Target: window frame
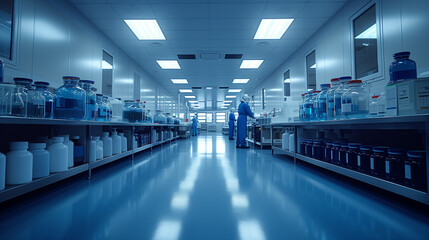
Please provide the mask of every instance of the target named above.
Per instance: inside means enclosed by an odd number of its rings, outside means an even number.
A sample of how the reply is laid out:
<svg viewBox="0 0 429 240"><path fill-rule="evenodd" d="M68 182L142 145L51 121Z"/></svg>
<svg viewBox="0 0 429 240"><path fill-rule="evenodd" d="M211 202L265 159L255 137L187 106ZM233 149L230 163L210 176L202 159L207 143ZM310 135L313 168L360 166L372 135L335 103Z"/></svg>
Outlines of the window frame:
<svg viewBox="0 0 429 240"><path fill-rule="evenodd" d="M385 75L384 54L382 29L383 29L382 23L381 8L381 0L371 0L367 3L360 9L351 16L349 21L350 27L350 36L351 66L351 70L353 78L357 79L356 73L355 56L355 52L354 29L354 20L361 16L365 12L370 8L375 5L376 18L377 38L377 54L378 72L369 75L358 79L364 81L375 81L380 79L384 79Z"/></svg>
<svg viewBox="0 0 429 240"><path fill-rule="evenodd" d="M19 41L21 29L21 15L22 17L21 10L22 0L13 0L12 25L12 36L11 45L12 43L11 50L11 59L7 59L3 58L2 59L4 62L5 66L9 67L13 69L18 70L19 63L19 59L20 51L19 52L20 46L20 41Z"/></svg>
<svg viewBox="0 0 429 240"><path fill-rule="evenodd" d="M207 112L206 114L206 123L214 123L213 122L213 113L211 112ZM211 117L211 121L210 122L208 121L208 117L207 116L210 115Z"/></svg>

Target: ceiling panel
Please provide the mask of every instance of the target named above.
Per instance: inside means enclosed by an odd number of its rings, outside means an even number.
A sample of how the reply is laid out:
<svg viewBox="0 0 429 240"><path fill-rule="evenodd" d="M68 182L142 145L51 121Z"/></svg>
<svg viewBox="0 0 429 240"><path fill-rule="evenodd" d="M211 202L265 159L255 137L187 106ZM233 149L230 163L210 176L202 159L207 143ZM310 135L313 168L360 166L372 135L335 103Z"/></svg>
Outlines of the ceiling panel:
<svg viewBox="0 0 429 240"><path fill-rule="evenodd" d="M118 16L124 19L151 19L155 18L155 14L153 12L150 4L113 4L112 7L116 12Z"/></svg>

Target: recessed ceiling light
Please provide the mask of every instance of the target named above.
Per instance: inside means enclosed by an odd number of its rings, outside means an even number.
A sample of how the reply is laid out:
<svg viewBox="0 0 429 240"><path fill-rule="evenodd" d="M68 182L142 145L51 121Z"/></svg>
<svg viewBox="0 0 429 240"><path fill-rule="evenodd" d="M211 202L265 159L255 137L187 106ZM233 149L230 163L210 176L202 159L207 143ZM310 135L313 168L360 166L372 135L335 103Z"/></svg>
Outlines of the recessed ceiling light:
<svg viewBox="0 0 429 240"><path fill-rule="evenodd" d="M191 101L187 101L190 103L198 103L198 101L194 100L196 101L193 100Z"/></svg>
<svg viewBox="0 0 429 240"><path fill-rule="evenodd" d="M102 68L103 70L108 69L113 69L113 66L111 64L104 60L102 60Z"/></svg>
<svg viewBox="0 0 429 240"><path fill-rule="evenodd" d="M254 39L280 39L295 19L262 19L259 26L257 31L254 37Z"/></svg>
<svg viewBox="0 0 429 240"><path fill-rule="evenodd" d="M291 81L291 79L287 78L289 79L285 79L284 82L285 83L290 83Z"/></svg>
<svg viewBox="0 0 429 240"><path fill-rule="evenodd" d="M221 109L228 109L228 107L221 107Z"/></svg>
<svg viewBox="0 0 429 240"><path fill-rule="evenodd" d="M197 98L194 96L185 96L185 98Z"/></svg>
<svg viewBox="0 0 429 240"><path fill-rule="evenodd" d="M163 70L164 69L181 69L181 68L177 60L157 60L157 62Z"/></svg>
<svg viewBox="0 0 429 240"><path fill-rule="evenodd" d="M227 95L226 98L236 98L238 96L235 96Z"/></svg>
<svg viewBox="0 0 429 240"><path fill-rule="evenodd" d="M233 82L235 84L243 84L247 83L250 79L234 79Z"/></svg>
<svg viewBox="0 0 429 240"><path fill-rule="evenodd" d="M178 90L182 93L192 93L193 92L192 89L180 89Z"/></svg>
<svg viewBox="0 0 429 240"><path fill-rule="evenodd" d="M243 60L241 65L240 68L243 69L255 69L259 68L261 64L262 64L264 60Z"/></svg>
<svg viewBox="0 0 429 240"><path fill-rule="evenodd" d="M165 40L165 37L163 33L156 20L124 20L129 27L137 37L140 40Z"/></svg>
<svg viewBox="0 0 429 240"><path fill-rule="evenodd" d="M206 87L206 90L212 90L214 88L212 87Z"/></svg>
<svg viewBox="0 0 429 240"><path fill-rule="evenodd" d="M231 100L227 101L224 101L224 103L232 103L234 101L229 101Z"/></svg>
<svg viewBox="0 0 429 240"><path fill-rule="evenodd" d="M175 84L188 84L188 83L187 79L171 79L171 81Z"/></svg>
<svg viewBox="0 0 429 240"><path fill-rule="evenodd" d="M237 93L241 92L241 89L229 89L228 92L233 93Z"/></svg>

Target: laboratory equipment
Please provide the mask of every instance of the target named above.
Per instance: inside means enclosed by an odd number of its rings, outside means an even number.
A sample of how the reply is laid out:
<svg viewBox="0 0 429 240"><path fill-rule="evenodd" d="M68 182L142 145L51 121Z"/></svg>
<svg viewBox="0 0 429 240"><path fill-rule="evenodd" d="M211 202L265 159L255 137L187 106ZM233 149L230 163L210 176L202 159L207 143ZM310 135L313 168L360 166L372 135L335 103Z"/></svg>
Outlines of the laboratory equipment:
<svg viewBox="0 0 429 240"><path fill-rule="evenodd" d="M429 78L417 78L419 79L414 79L400 82L396 84L397 88L397 101L398 115L404 115L429 114L429 103L428 98L429 82Z"/></svg>
<svg viewBox="0 0 429 240"><path fill-rule="evenodd" d="M95 162L97 158L97 144L95 140L91 139L90 141L89 139L88 145L89 143L89 147L88 162L90 163Z"/></svg>
<svg viewBox="0 0 429 240"><path fill-rule="evenodd" d="M134 115L134 105L133 107L134 101L132 100L124 100L124 105L123 116L122 118L124 122L136 122L136 119Z"/></svg>
<svg viewBox="0 0 429 240"><path fill-rule="evenodd" d="M140 100L136 100L134 104L135 116L136 122L140 122L139 123L143 122L143 108L141 103Z"/></svg>
<svg viewBox="0 0 429 240"><path fill-rule="evenodd" d="M348 147L348 151L346 156L346 160L347 166L348 168L356 170L358 167L358 155L360 152L360 148L361 144L359 143L349 143Z"/></svg>
<svg viewBox="0 0 429 240"><path fill-rule="evenodd" d="M296 149L295 142L295 134L293 133L292 132L289 136L289 151L291 152L295 152L295 147Z"/></svg>
<svg viewBox="0 0 429 240"><path fill-rule="evenodd" d="M86 94L86 109L85 120L95 120L96 116L96 95L91 89L91 88L94 83L94 81L90 80L80 80L79 82L81 85Z"/></svg>
<svg viewBox="0 0 429 240"><path fill-rule="evenodd" d="M369 103L369 98L368 94L366 90L362 85L362 80L353 80L348 82L349 87L347 91L342 95L341 100L341 112L344 117L348 119L354 119L363 118L367 117L368 113Z"/></svg>
<svg viewBox="0 0 429 240"><path fill-rule="evenodd" d="M36 89L31 89L27 91L28 95L27 108L27 117L34 118L44 118L45 116L45 107L46 101L43 92Z"/></svg>
<svg viewBox="0 0 429 240"><path fill-rule="evenodd" d="M147 110L147 122L149 123L153 123L153 119L150 113L150 110Z"/></svg>
<svg viewBox="0 0 429 240"><path fill-rule="evenodd" d="M381 96L377 95L376 95L371 97L371 100L369 104L369 112L368 117L372 118L374 117L378 117L378 98Z"/></svg>
<svg viewBox="0 0 429 240"><path fill-rule="evenodd" d="M50 152L45 149L46 147L46 143L30 143L29 146L29 150L33 155L33 179L41 178L44 177L48 176L50 172L49 168L50 164Z"/></svg>
<svg viewBox="0 0 429 240"><path fill-rule="evenodd" d="M108 157L112 156L112 146L113 148L112 138L109 137L109 132L103 132L103 136L101 140L102 140L103 144L103 157Z"/></svg>
<svg viewBox="0 0 429 240"><path fill-rule="evenodd" d="M80 142L80 136L73 136L71 139L74 145L73 148L73 152L74 166L78 166L84 163L84 147Z"/></svg>
<svg viewBox="0 0 429 240"><path fill-rule="evenodd" d="M311 158L312 156L313 158L313 147L314 141L310 139L307 139L305 149L305 154L306 156Z"/></svg>
<svg viewBox="0 0 429 240"><path fill-rule="evenodd" d="M6 171L6 156L2 153L0 151L0 191L4 189L5 189L5 185Z"/></svg>
<svg viewBox="0 0 429 240"><path fill-rule="evenodd" d="M339 78L340 83L338 87L336 89L334 93L334 115L335 119L343 119L345 118L343 114L342 113L342 105L341 98L344 93L347 92L348 88L347 84L351 79L351 77L347 76L345 77L343 77Z"/></svg>
<svg viewBox="0 0 429 240"><path fill-rule="evenodd" d="M309 91L305 100L303 104L304 112L304 121L312 121L314 118L314 111L313 96L315 94L313 91Z"/></svg>
<svg viewBox="0 0 429 240"><path fill-rule="evenodd" d="M68 156L67 154L68 167L70 168L74 166L74 143L69 139L69 135L62 135L58 136L63 138L63 144L67 146L68 148Z"/></svg>
<svg viewBox="0 0 429 240"><path fill-rule="evenodd" d="M96 119L98 121L107 121L107 109L106 105L103 101L103 95L101 94L96 94L96 106L97 110Z"/></svg>
<svg viewBox="0 0 429 240"><path fill-rule="evenodd" d="M410 53L409 51L403 51L405 52L400 52L396 53L393 55L394 59L394 61L390 66L389 70L390 76L390 83L393 84L399 81L400 80L412 79L417 78L417 75L416 64L413 60L409 59Z"/></svg>
<svg viewBox="0 0 429 240"><path fill-rule="evenodd" d="M86 110L86 94L84 90L78 86L78 81L81 80L77 77L69 76L63 76L64 85L56 90L56 96L54 112L54 117L58 119L65 119L80 120L84 119Z"/></svg>
<svg viewBox="0 0 429 240"><path fill-rule="evenodd" d="M327 92L328 92L330 88L330 84L321 84L321 92L317 95L315 103L316 103L316 120L323 121L327 120Z"/></svg>
<svg viewBox="0 0 429 240"><path fill-rule="evenodd" d="M372 150L373 146L369 145L361 145L360 148L360 152L358 153L357 160L357 167L358 171L365 173L370 173L370 159L372 154L373 154Z"/></svg>
<svg viewBox="0 0 429 240"><path fill-rule="evenodd" d="M52 139L52 143L49 147L48 145L48 150L50 153L50 173L62 172L67 171L68 167L68 153L69 149L64 143L64 138L62 137L53 137Z"/></svg>
<svg viewBox="0 0 429 240"><path fill-rule="evenodd" d="M4 83L0 83L0 116L6 116L11 115L12 107L12 97L14 93L14 91L15 85L11 84Z"/></svg>
<svg viewBox="0 0 429 240"><path fill-rule="evenodd" d="M116 98L111 101L110 101L112 108L112 121L117 122L122 121L123 112L124 110L124 106L121 100L121 98Z"/></svg>
<svg viewBox="0 0 429 240"><path fill-rule="evenodd" d="M112 140L112 153L113 155L121 153L122 149L121 143L122 145L122 139L118 134L116 130L117 129L114 129L111 136Z"/></svg>
<svg viewBox="0 0 429 240"><path fill-rule="evenodd" d="M387 179L393 182L399 183L403 183L404 179L404 175L405 167L404 169L406 155L406 151L405 149L397 148L390 148L392 149L388 149L388 155L385 161L385 174Z"/></svg>
<svg viewBox="0 0 429 240"><path fill-rule="evenodd" d="M124 133L118 133L121 138L121 149L122 147L121 151L123 152L125 152L128 150L127 146L128 148L128 143L127 139L124 135Z"/></svg>
<svg viewBox="0 0 429 240"><path fill-rule="evenodd" d="M289 137L290 133L289 135L288 131L287 131L283 133L282 136L282 149L285 150L289 150Z"/></svg>
<svg viewBox="0 0 429 240"><path fill-rule="evenodd" d="M105 96L103 96L103 101L105 105L106 109L106 121L111 121L113 116L112 113L112 106L110 102L109 97Z"/></svg>
<svg viewBox="0 0 429 240"><path fill-rule="evenodd" d="M405 185L419 190L423 191L427 189L426 159L426 153L423 151L408 151L406 160L405 158L404 171L404 181Z"/></svg>
<svg viewBox="0 0 429 240"><path fill-rule="evenodd" d="M327 97L327 120L331 120L335 119L335 92L340 85L340 81L339 78L335 78L331 79L331 86L326 95Z"/></svg>
<svg viewBox="0 0 429 240"><path fill-rule="evenodd" d="M380 146L377 146L373 147L373 153L370 158L370 171L371 175L382 178L385 177L385 159L386 161L388 147Z"/></svg>
<svg viewBox="0 0 429 240"><path fill-rule="evenodd" d="M304 121L305 120L304 113L304 103L306 99L307 95L307 93L305 93L301 95L302 99L299 103L299 119L300 121Z"/></svg>
<svg viewBox="0 0 429 240"><path fill-rule="evenodd" d="M43 117L47 118L52 119L54 115L54 111L55 95L53 94L47 89L49 85L49 83L47 82L36 81L34 84L36 88L36 91L40 91L43 96L45 99L45 116Z"/></svg>
<svg viewBox="0 0 429 240"><path fill-rule="evenodd" d="M27 150L28 148L28 142L10 142L10 151L6 155L6 184L10 185L14 185L26 183L31 182L33 177L33 154Z"/></svg>

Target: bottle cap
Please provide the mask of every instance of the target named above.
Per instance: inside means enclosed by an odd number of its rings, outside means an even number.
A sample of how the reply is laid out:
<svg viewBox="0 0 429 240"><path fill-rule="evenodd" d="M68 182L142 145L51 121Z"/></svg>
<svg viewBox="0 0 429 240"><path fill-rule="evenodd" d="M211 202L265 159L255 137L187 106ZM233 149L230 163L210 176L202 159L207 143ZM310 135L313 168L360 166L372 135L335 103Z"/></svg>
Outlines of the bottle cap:
<svg viewBox="0 0 429 240"><path fill-rule="evenodd" d="M53 137L52 139L53 143L63 143L64 141L64 137Z"/></svg>
<svg viewBox="0 0 429 240"><path fill-rule="evenodd" d="M74 136L70 139L77 140L81 139L80 138L80 136Z"/></svg>
<svg viewBox="0 0 429 240"><path fill-rule="evenodd" d="M124 136L124 133L118 133L120 137L121 135L121 137Z"/></svg>
<svg viewBox="0 0 429 240"><path fill-rule="evenodd" d="M92 139L95 140L99 140L101 138L98 136L92 136Z"/></svg>
<svg viewBox="0 0 429 240"><path fill-rule="evenodd" d="M409 56L410 56L410 52L408 51L404 51L402 52L398 52L393 55L394 58Z"/></svg>
<svg viewBox="0 0 429 240"><path fill-rule="evenodd" d="M64 138L64 142L65 141L70 139L70 136L68 135L59 135L59 137L63 137Z"/></svg>
<svg viewBox="0 0 429 240"><path fill-rule="evenodd" d="M62 79L65 80L80 80L80 78L75 76L63 76Z"/></svg>
<svg viewBox="0 0 429 240"><path fill-rule="evenodd" d="M360 148L361 150L370 151L372 150L374 146L370 145L361 145Z"/></svg>
<svg viewBox="0 0 429 240"><path fill-rule="evenodd" d="M30 84L34 81L32 79L26 78L17 77L12 80L16 83L28 84Z"/></svg>
<svg viewBox="0 0 429 240"><path fill-rule="evenodd" d="M307 93L306 93L302 94L300 95L303 96L307 95Z"/></svg>
<svg viewBox="0 0 429 240"><path fill-rule="evenodd" d="M362 145L359 143L349 143L348 147L349 145L349 149L350 148L356 149L360 147Z"/></svg>
<svg viewBox="0 0 429 240"><path fill-rule="evenodd" d="M423 158L425 158L425 151L422 151L412 150L407 152L408 157ZM426 162L426 159L425 160Z"/></svg>
<svg viewBox="0 0 429 240"><path fill-rule="evenodd" d="M29 145L29 149L45 149L46 147L46 143L30 143Z"/></svg>
<svg viewBox="0 0 429 240"><path fill-rule="evenodd" d="M375 146L374 148L373 146L373 151L376 152L381 152L386 153L389 148L390 147L380 146Z"/></svg>
<svg viewBox="0 0 429 240"><path fill-rule="evenodd" d="M38 87L47 87L50 85L48 84L50 83L41 81L37 81L33 83L35 84L34 85Z"/></svg>
<svg viewBox="0 0 429 240"><path fill-rule="evenodd" d="M109 132L103 132L103 136L109 137L107 136L109 136Z"/></svg>
<svg viewBox="0 0 429 240"><path fill-rule="evenodd" d="M342 82L346 82L351 80L353 78L350 76L343 76L345 77L341 77L338 79Z"/></svg>
<svg viewBox="0 0 429 240"><path fill-rule="evenodd" d="M352 80L347 82L349 84L359 83L362 83L362 80Z"/></svg>
<svg viewBox="0 0 429 240"><path fill-rule="evenodd" d="M406 150L401 148L391 148L388 150L388 154L395 155L402 155L404 154Z"/></svg>
<svg viewBox="0 0 429 240"><path fill-rule="evenodd" d="M378 95L374 95L376 96L372 96L372 99L375 99L381 97Z"/></svg>
<svg viewBox="0 0 429 240"><path fill-rule="evenodd" d="M10 142L10 149L13 150L24 150L28 149L28 142L22 141L19 141L15 142Z"/></svg>
<svg viewBox="0 0 429 240"><path fill-rule="evenodd" d="M339 81L339 78L335 78L331 79L331 82L335 82Z"/></svg>
<svg viewBox="0 0 429 240"><path fill-rule="evenodd" d="M88 83L92 84L96 83L92 80L81 80L78 82L84 83Z"/></svg>
<svg viewBox="0 0 429 240"><path fill-rule="evenodd" d="M316 90L318 91L314 91L311 93L315 94L316 93L320 93L322 91Z"/></svg>

